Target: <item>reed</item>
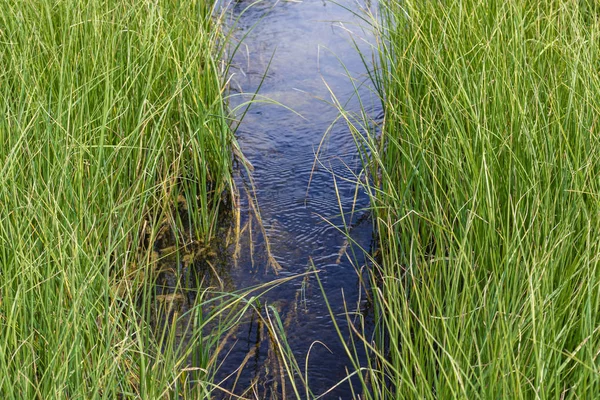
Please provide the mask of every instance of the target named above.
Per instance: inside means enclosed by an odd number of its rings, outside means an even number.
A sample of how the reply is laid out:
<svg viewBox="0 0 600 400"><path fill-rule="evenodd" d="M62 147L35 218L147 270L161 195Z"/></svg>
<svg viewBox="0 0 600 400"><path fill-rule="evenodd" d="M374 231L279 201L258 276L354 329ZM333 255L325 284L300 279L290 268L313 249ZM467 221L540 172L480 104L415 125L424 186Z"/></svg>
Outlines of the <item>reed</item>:
<svg viewBox="0 0 600 400"><path fill-rule="evenodd" d="M232 142L223 95L225 65L219 62L224 44L219 22L214 20L212 1L114 0L1 0L0 31L0 280L0 393L3 398L166 398L190 395L195 398L210 396L209 353L219 335L202 336L206 316L201 309L202 294L187 312L187 331L197 344L195 350L162 351L177 348L177 337L169 330L151 329L152 287L157 261L151 245L165 225L177 236L185 228L189 239L206 243L214 236L224 198L232 194L231 161ZM184 203L186 212L175 212L177 204Z"/></svg>
<svg viewBox="0 0 600 400"><path fill-rule="evenodd" d="M374 354L374 363L361 372L369 398L590 398L600 391L599 361L600 331L600 142L598 122L600 107L600 40L600 7L594 1L427 1L393 0L380 3L381 18L373 21L381 36L375 55L378 70L372 75L386 113L380 129L368 129L364 120L346 117L367 160L371 178L369 188L381 252L372 272L373 295L378 314L376 334L364 342Z"/></svg>

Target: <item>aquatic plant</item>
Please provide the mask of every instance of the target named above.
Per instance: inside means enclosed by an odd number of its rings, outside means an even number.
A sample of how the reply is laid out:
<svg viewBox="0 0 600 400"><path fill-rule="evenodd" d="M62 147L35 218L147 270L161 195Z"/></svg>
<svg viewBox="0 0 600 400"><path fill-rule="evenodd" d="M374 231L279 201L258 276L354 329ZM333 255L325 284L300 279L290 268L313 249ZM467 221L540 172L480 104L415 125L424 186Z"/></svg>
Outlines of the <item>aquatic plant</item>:
<svg viewBox="0 0 600 400"><path fill-rule="evenodd" d="M166 228L181 247L180 237L206 244L215 234L223 200L232 194L231 163L232 137L223 96L225 64L219 61L224 44L218 21L211 17L213 1L62 0L56 1L32 0L18 1L2 0L0 20L0 323L0 394L5 398L114 398L118 397L169 398L193 393L195 398L208 396L212 388L207 384L209 354L217 336L201 335L206 316L201 310L202 292L195 296L197 303L189 305L187 334L197 343L196 348L160 351L178 346L174 331L150 329L157 259L153 244ZM170 310L176 297L160 299Z"/></svg>
<svg viewBox="0 0 600 400"><path fill-rule="evenodd" d="M373 295L378 312L376 336L363 340L374 355L373 364L361 371L367 398L590 398L600 391L598 357L600 321L600 248L600 152L598 130L600 99L599 55L600 7L592 1L391 1L380 2L381 17L372 20L381 37L375 55L378 68L373 74L386 114L379 130L368 129L369 120L346 114L370 170L369 189L380 246L372 272Z"/></svg>

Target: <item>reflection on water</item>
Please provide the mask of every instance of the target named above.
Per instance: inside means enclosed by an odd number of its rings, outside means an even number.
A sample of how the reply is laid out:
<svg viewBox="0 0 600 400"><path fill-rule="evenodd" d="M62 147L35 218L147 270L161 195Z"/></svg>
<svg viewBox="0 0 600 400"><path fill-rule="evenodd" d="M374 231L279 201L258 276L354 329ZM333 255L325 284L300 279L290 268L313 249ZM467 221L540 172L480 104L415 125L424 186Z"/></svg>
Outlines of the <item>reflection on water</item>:
<svg viewBox="0 0 600 400"><path fill-rule="evenodd" d="M231 106L235 107L246 100L260 87L260 99L269 98L295 111L266 102L253 104L236 132L242 151L254 167L252 175L257 203L274 262L270 263L263 234L248 196L241 190L240 203L242 210L242 245L236 252L236 266L228 273L238 289L306 272L313 260L336 315L344 311L342 293L348 306L356 308L361 290L355 268L365 263L359 252L354 266L345 252L351 254L344 235L337 230L345 225L340 215L340 204L344 211L346 224L353 226L352 236L364 249L369 249L372 235L370 222L362 210L368 205L368 198L352 183L361 166L352 137L344 123L331 124L338 118L338 110L329 104L332 98L330 91L350 110L358 111L359 107L348 72L356 79L364 105L372 116L379 113L379 104L366 82L365 69L351 38L368 54L370 35L360 29L359 18L338 5L321 0L291 1L287 2L271 0L258 3L246 10L250 1L236 1L231 6L232 20L239 18L234 35L238 37L246 36L234 59ZM277 310L287 331L287 339L303 372L307 355L313 344L308 361L308 381L314 395L319 395L347 376L346 368L353 369L335 332L319 287L314 278L296 279L272 289L262 300ZM260 397L283 396L277 373L282 367L265 337L269 336L268 326L256 315L248 317L248 322L230 335L230 343L222 352L225 361L219 373L225 388L239 393L253 384ZM325 398L350 398L349 384L343 384ZM366 4L342 0L341 4L357 12ZM249 187L249 178L240 172L238 188ZM244 369L234 372L243 363ZM318 150L319 162L314 162Z"/></svg>

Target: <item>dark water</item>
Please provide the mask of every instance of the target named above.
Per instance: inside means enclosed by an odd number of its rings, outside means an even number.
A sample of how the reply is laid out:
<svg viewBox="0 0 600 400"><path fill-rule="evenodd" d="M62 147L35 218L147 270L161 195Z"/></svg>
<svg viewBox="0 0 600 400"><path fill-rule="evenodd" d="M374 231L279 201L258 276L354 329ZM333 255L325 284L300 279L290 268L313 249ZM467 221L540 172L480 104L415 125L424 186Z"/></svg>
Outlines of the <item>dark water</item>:
<svg viewBox="0 0 600 400"><path fill-rule="evenodd" d="M240 289L307 272L312 264L317 268L327 296L335 314L344 312L344 302L351 311L358 310L367 319L369 311L356 269L365 265L365 257L356 246L349 246L345 235L338 230L351 225L350 235L366 250L370 249L372 237L371 222L364 210L369 200L356 183L361 164L351 133L344 121L334 124L340 113L331 103L333 94L348 110L357 112L360 108L350 75L359 89L361 101L370 115L380 114L379 103L368 82L364 65L354 46L353 39L366 54L371 54L369 44L375 42L369 33L361 29L361 20L340 6L323 0L285 1L261 1L248 9L249 0L230 3L231 20L238 19L234 33L237 39L247 35L235 56L231 82L231 106L235 107L250 99L260 86L258 102L252 105L237 130L237 137L243 153L254 168L251 178L241 168L237 180L240 196L242 235L230 276L234 288ZM324 393L347 376L346 368L354 370L337 335L316 279L301 277L274 288L262 298L263 304L271 305L278 311L287 332L287 340L304 374L307 354L312 345L308 362L308 383L314 396ZM238 393L254 385L248 396L267 397L293 397L290 385L284 389L279 374L283 364L277 361L264 326L256 315L250 318L235 332L221 353L223 363L218 377L223 387ZM328 393L324 398L351 398L350 386L346 382ZM370 3L341 0L341 4L358 13ZM248 201L254 194L261 218ZM344 334L348 335L344 316L339 318ZM244 368L227 379L242 363ZM286 106L273 105L271 100Z"/></svg>

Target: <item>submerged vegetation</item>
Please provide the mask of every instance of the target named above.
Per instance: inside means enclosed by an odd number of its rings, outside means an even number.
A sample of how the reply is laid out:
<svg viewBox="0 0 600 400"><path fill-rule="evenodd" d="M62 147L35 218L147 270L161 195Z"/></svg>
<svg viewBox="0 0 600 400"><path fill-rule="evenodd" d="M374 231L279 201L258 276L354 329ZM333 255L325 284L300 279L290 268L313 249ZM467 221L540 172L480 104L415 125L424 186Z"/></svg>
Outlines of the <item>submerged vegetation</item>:
<svg viewBox="0 0 600 400"><path fill-rule="evenodd" d="M600 6L594 1L391 1L380 2L382 17L375 82L384 104L385 117L379 134L357 135L370 160L370 192L380 244L380 256L373 272L373 293L379 317L374 345L377 362L364 375L372 398L591 398L600 392L600 259L600 73Z"/></svg>
<svg viewBox="0 0 600 400"><path fill-rule="evenodd" d="M179 247L183 238L199 248L215 235L218 215L224 199L232 194L231 163L232 134L225 116L223 66L218 62L222 48L220 26L212 19L212 1L80 0L2 0L0 20L0 287L0 393L3 398L115 398L120 397L167 398L193 391L195 398L210 391L205 379L209 351L216 338L201 337L202 313L191 303L189 332L197 346L177 352L174 332L151 329L152 313L162 304L169 312L182 295L175 293L154 296L151 284L156 277L155 269L164 252L156 252L153 244L168 232Z"/></svg>

